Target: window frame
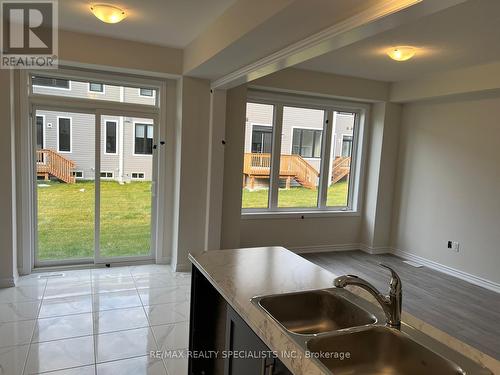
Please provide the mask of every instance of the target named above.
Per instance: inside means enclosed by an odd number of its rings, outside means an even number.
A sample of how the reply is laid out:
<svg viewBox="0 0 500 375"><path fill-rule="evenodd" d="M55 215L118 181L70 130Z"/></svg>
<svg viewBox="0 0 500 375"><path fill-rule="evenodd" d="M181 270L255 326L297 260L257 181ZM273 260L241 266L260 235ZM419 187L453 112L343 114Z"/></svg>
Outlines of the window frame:
<svg viewBox="0 0 500 375"><path fill-rule="evenodd" d="M247 102L274 105L273 134L273 144L271 152L271 167L270 184L267 208L241 208L242 219L258 219L263 216L270 218L297 217L295 218L333 216L360 216L362 205L367 139L367 127L370 105L366 103L351 102L321 97L287 94L254 89L248 91ZM328 122L324 127L322 136L320 176L317 207L307 208L278 208L278 189L279 179L275 177L279 175L283 120L283 110L286 106L324 110L325 118ZM327 193L329 170L332 162L330 157L334 143L334 136L333 131L335 112L342 113L355 113L353 136L353 147L351 165L351 172L349 176L348 206L327 207Z"/></svg>
<svg viewBox="0 0 500 375"><path fill-rule="evenodd" d="M135 156L144 157L148 157L153 155L154 151L154 131L155 133L154 123L152 122L137 121L133 121L133 135L132 139L133 145L133 155ZM136 141L135 143L136 137L136 125L138 124L143 125L147 125L146 130L145 128L146 134L146 138L147 136L147 128L150 126L154 127L153 128L153 135L152 142L153 142L151 154L145 153L137 153L136 150Z"/></svg>
<svg viewBox="0 0 500 375"><path fill-rule="evenodd" d="M34 87L45 88L58 90L71 91L72 87L71 79L55 77L39 75L43 78L50 78L55 80L57 79L64 80L68 81L68 87L61 87L46 85L34 84L33 82L32 85Z"/></svg>
<svg viewBox="0 0 500 375"><path fill-rule="evenodd" d="M74 179L84 179L84 171L82 170L76 170L72 171L72 175L76 178ZM76 173L81 173L81 177L76 176Z"/></svg>
<svg viewBox="0 0 500 375"><path fill-rule="evenodd" d="M90 81L89 80L87 90L88 88L88 93L94 94L98 94L105 95L105 84L103 83ZM101 85L102 89L102 91L96 91L91 89L92 85L93 84L97 84Z"/></svg>
<svg viewBox="0 0 500 375"><path fill-rule="evenodd" d="M57 116L57 132L56 136L57 140L57 151L58 153L71 154L73 151L73 126L72 117L68 116ZM69 119L70 129L70 151L62 151L60 148L60 119Z"/></svg>
<svg viewBox="0 0 500 375"><path fill-rule="evenodd" d="M100 173L100 179L104 179L109 180L114 179L114 172L112 171L107 171L101 170ZM103 177L102 175L103 173L106 174L111 174L111 177L106 177L108 176Z"/></svg>
<svg viewBox="0 0 500 375"><path fill-rule="evenodd" d="M118 121L116 120L112 120L104 119L104 133L103 146L103 150L105 155L118 155ZM108 122L116 124L115 125L115 152L113 153L107 152L107 132L108 134L107 124Z"/></svg>
<svg viewBox="0 0 500 375"><path fill-rule="evenodd" d="M131 172L130 177L131 175L131 180L145 180L145 173L143 172ZM140 177L133 177L134 174L138 174L137 175L141 174L144 176Z"/></svg>
<svg viewBox="0 0 500 375"><path fill-rule="evenodd" d="M271 131L269 132L271 135L271 150L272 148L272 144L273 130L273 126L268 124L257 123L249 122L249 123L251 127L251 136L253 140L253 137L254 127L266 127L271 129ZM251 140L250 149L251 151L253 142ZM255 131L260 131L257 129L255 129Z"/></svg>
<svg viewBox="0 0 500 375"><path fill-rule="evenodd" d="M298 155L300 156L304 159L315 159L317 160L322 158L322 152L323 138L321 138L321 145L320 156L315 158L314 154L315 144L316 144L315 137L315 133L319 131L320 133L321 131L321 137L323 137L324 129L316 128L310 128L294 127L296 126L290 128L292 129L291 145L290 150L291 148L291 153L293 156L293 135L295 130L308 131L312 131L313 133L312 156L310 157L301 155L300 153L294 155ZM302 132L301 135L301 141L300 148L302 148Z"/></svg>
<svg viewBox="0 0 500 375"><path fill-rule="evenodd" d="M41 117L43 122L42 125L42 149L45 149L46 143L46 115L35 115L35 122L37 117ZM37 140L38 133L38 129L36 129L36 136L35 143L38 144L38 138ZM35 128L37 125L37 123L35 123Z"/></svg>
<svg viewBox="0 0 500 375"><path fill-rule="evenodd" d="M150 98L154 98L155 96L155 89L147 88L139 88L139 96L141 97ZM151 95L144 95L142 92L142 90L149 90L151 91Z"/></svg>

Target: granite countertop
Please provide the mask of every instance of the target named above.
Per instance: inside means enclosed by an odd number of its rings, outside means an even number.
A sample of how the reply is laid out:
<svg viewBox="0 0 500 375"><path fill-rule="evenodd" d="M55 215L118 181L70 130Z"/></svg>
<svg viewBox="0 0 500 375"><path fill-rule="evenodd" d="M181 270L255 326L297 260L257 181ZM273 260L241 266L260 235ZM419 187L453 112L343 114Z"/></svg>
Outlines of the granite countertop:
<svg viewBox="0 0 500 375"><path fill-rule="evenodd" d="M204 275L233 308L246 322L270 349L278 352L285 351L295 351L300 354L295 358L280 358L294 374L328 374L314 361L305 357L303 349L269 316L251 302L251 298L256 296L325 288L331 288L333 279L338 276L316 265L283 247L261 247L257 248L207 251L197 255L189 255L190 260ZM496 374L500 374L500 362L403 311L402 321L488 368ZM348 290L374 303L373 297L362 289L349 286Z"/></svg>

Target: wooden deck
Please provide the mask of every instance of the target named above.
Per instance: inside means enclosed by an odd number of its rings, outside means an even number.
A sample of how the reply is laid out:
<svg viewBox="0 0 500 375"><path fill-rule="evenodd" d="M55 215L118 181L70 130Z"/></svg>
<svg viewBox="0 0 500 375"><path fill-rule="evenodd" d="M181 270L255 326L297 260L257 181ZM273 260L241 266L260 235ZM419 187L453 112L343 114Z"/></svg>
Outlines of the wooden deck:
<svg viewBox="0 0 500 375"><path fill-rule="evenodd" d="M281 155L280 164L279 178L286 180L286 188L289 189L293 179L301 185L309 189L316 189L318 181L319 173L315 168L299 155ZM267 153L244 153L243 180L243 186L253 190L255 184L255 180L259 178L269 179L270 175L271 159L271 154ZM332 183L336 183L345 177L349 175L351 158L349 157L339 157L334 160L332 167Z"/></svg>
<svg viewBox="0 0 500 375"><path fill-rule="evenodd" d="M47 181L51 176L67 183L75 183L75 178L73 175L73 171L75 167L75 163L52 150L48 149L41 149L36 151L36 160L37 176L42 177Z"/></svg>

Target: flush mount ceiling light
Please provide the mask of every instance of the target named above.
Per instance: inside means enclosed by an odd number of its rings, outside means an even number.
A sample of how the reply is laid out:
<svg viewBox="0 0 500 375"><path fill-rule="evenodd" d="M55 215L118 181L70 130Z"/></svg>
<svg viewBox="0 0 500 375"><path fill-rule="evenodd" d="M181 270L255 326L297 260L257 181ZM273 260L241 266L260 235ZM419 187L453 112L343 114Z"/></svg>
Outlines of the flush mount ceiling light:
<svg viewBox="0 0 500 375"><path fill-rule="evenodd" d="M100 20L106 23L110 23L112 24L117 23L123 20L127 16L124 10L114 6L105 4L95 4L90 7L93 14Z"/></svg>
<svg viewBox="0 0 500 375"><path fill-rule="evenodd" d="M416 53L416 48L411 46L398 46L394 47L391 47L391 48L387 50L387 55L394 60L399 61L406 61L412 58Z"/></svg>

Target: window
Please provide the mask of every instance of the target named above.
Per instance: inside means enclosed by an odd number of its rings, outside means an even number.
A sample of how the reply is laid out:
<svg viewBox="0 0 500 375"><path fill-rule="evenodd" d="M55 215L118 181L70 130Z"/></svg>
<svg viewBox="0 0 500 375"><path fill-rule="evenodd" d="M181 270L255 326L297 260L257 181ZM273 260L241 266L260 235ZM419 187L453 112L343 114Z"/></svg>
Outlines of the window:
<svg viewBox="0 0 500 375"><path fill-rule="evenodd" d="M271 165L272 145L274 118L274 105L259 103L247 103L246 116L245 140L243 176L243 192L242 207L245 209L262 209L268 207L270 179Z"/></svg>
<svg viewBox="0 0 500 375"><path fill-rule="evenodd" d="M33 76L32 79L32 84L38 86L66 89L70 89L70 81L65 79L55 78L45 77Z"/></svg>
<svg viewBox="0 0 500 375"><path fill-rule="evenodd" d="M135 149L134 153L140 155L152 155L153 145L153 125L147 124L135 123Z"/></svg>
<svg viewBox="0 0 500 375"><path fill-rule="evenodd" d="M117 152L117 122L115 121L106 121L105 126L105 153L108 154L116 154Z"/></svg>
<svg viewBox="0 0 500 375"><path fill-rule="evenodd" d="M293 131L292 150L292 154L300 155L301 157L310 158L321 158L321 148L322 130L302 129L298 128L294 128Z"/></svg>
<svg viewBox="0 0 500 375"><path fill-rule="evenodd" d="M73 171L72 174L76 179L83 179L84 176L83 171Z"/></svg>
<svg viewBox="0 0 500 375"><path fill-rule="evenodd" d="M44 117L42 116L36 116L36 131L37 149L43 149L44 147Z"/></svg>
<svg viewBox="0 0 500 375"><path fill-rule="evenodd" d="M252 99L247 103L245 141L245 151L243 167L243 183L242 206L243 213L291 213L309 211L357 211L360 192L358 185L360 159L362 150L358 145L362 144L364 114L367 110L366 104L339 102L328 99L292 96L281 94L250 91L249 95ZM281 151L277 154L273 152L274 147Z"/></svg>
<svg viewBox="0 0 500 375"><path fill-rule="evenodd" d="M321 164L321 146L322 130L325 124L325 110L313 108L290 106L283 106L282 137L278 197L277 208L316 208L318 205ZM309 159L305 161L304 157Z"/></svg>
<svg viewBox="0 0 500 375"><path fill-rule="evenodd" d="M140 88L139 91L140 96L153 97L154 93L154 90L152 89L144 88Z"/></svg>
<svg viewBox="0 0 500 375"><path fill-rule="evenodd" d="M252 153L270 153L272 144L272 127L266 126L253 125L252 132L252 144L251 149Z"/></svg>
<svg viewBox="0 0 500 375"><path fill-rule="evenodd" d="M134 179L144 179L145 177L144 173L140 172L134 172L131 174L131 178Z"/></svg>
<svg viewBox="0 0 500 375"><path fill-rule="evenodd" d="M104 93L104 85L101 83L89 82L89 91L91 92Z"/></svg>
<svg viewBox="0 0 500 375"><path fill-rule="evenodd" d="M100 173L100 177L103 179L112 179L113 177L113 172L101 171Z"/></svg>
<svg viewBox="0 0 500 375"><path fill-rule="evenodd" d="M350 157L352 152L352 136L348 135L343 135L342 146L342 156L345 157Z"/></svg>
<svg viewBox="0 0 500 375"><path fill-rule="evenodd" d="M71 152L71 118L66 118L58 117L58 152Z"/></svg>

